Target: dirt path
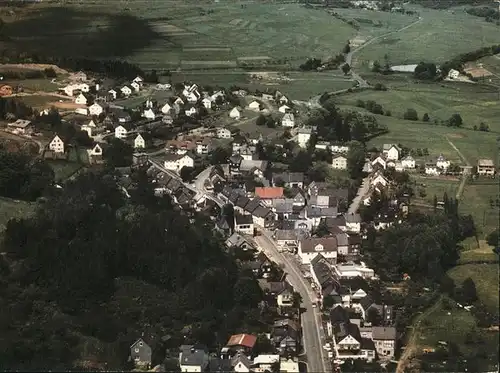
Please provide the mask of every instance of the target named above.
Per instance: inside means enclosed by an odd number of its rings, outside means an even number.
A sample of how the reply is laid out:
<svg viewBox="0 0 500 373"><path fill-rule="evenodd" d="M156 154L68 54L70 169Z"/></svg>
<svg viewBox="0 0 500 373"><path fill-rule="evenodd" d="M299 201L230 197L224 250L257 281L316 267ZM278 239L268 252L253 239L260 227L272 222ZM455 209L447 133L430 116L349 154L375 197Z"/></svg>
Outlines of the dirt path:
<svg viewBox="0 0 500 373"><path fill-rule="evenodd" d="M441 296L433 305L421 314L414 320L413 324L414 326L408 339L405 349L398 362L396 373L405 373L406 369L410 364L413 357L418 353L420 333L418 329L422 320L423 320L432 313L441 305Z"/></svg>
<svg viewBox="0 0 500 373"><path fill-rule="evenodd" d="M456 199L459 200L463 192L464 187L466 182L469 175L469 169L465 169L463 173L461 182L457 191L456 195ZM450 145L457 153L464 163L469 167L471 167L471 166L468 160L448 137L448 136L444 135L445 138Z"/></svg>

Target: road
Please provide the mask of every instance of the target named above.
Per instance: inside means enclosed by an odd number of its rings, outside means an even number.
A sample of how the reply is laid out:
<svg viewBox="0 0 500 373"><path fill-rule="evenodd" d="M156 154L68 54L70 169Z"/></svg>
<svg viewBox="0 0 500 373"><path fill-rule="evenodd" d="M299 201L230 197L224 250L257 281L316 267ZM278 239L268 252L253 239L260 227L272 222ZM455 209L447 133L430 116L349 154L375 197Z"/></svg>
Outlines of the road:
<svg viewBox="0 0 500 373"><path fill-rule="evenodd" d="M470 168L471 166L467 159L462 153L448 137L448 136L444 135L445 138L449 144L457 153L462 160L469 168L465 169L462 175L462 179L456 194L456 199L459 200L461 196L470 172Z"/></svg>
<svg viewBox="0 0 500 373"><path fill-rule="evenodd" d="M271 233L265 229L261 229L263 234L255 238L256 242L269 258L275 262L282 265L284 270L287 274L287 279L297 292L299 292L302 298L302 303L306 310L301 316L302 322L303 343L305 352L307 357L309 372L331 372L330 364L325 359L322 340L321 336L323 333L322 329L321 316L317 308L312 308L313 302L317 299L309 285L304 278L297 264L283 254L279 252L274 241L271 237Z"/></svg>
<svg viewBox="0 0 500 373"><path fill-rule="evenodd" d="M356 213L358 211L360 203L361 203L362 199L368 192L370 184L369 181L369 177L365 177L367 178L364 178L362 183L358 191L356 196L351 203L349 207L348 212L350 214Z"/></svg>

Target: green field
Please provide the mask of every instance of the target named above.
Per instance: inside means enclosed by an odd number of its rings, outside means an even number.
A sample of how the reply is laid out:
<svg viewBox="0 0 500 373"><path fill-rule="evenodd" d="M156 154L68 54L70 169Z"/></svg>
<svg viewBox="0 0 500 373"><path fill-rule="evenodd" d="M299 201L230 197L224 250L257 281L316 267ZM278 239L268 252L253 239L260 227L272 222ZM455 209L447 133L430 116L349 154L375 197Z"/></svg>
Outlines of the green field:
<svg viewBox="0 0 500 373"><path fill-rule="evenodd" d="M72 175L83 166L80 164L75 162L71 162L60 160L52 160L48 162L49 164L54 171L55 175L55 181L60 182L65 180Z"/></svg>
<svg viewBox="0 0 500 373"><path fill-rule="evenodd" d="M21 49L43 51L51 55L124 58L139 64L146 69L154 68L158 69L222 67L232 67L243 61L253 64L260 60L272 65L298 65L310 57L324 58L338 54L347 41L355 35L356 29L320 10L308 9L298 4L286 4L220 1L216 3L170 0L153 0L146 2L137 0L105 2L101 0L83 4L79 1L65 1L65 6L44 3L24 10L22 16L7 23L4 30Z"/></svg>
<svg viewBox="0 0 500 373"><path fill-rule="evenodd" d="M422 18L420 22L409 28L380 39L367 46L355 56L355 66L367 69L370 61L377 60L382 61L387 53L391 65L410 64L426 61L440 63L446 61L459 54L464 53L500 42L500 33L497 26L482 19L468 14L463 9L447 10L436 10L414 6L414 10L417 10Z"/></svg>
<svg viewBox="0 0 500 373"><path fill-rule="evenodd" d="M498 180L492 180L490 184L480 184L466 183L460 202L460 211L465 214L472 214L480 237L484 237L498 227L500 212L498 207L493 207L489 204L491 199L495 200L499 195L499 191Z"/></svg>
<svg viewBox="0 0 500 373"><path fill-rule="evenodd" d="M454 198L457 192L459 185L459 181L455 180L443 179L426 177L418 175L412 176L416 183L417 190L421 189L425 190L426 195L423 197L419 196L417 191L414 201L431 206L433 205L434 195L437 197L438 201L442 201L443 196L446 191L448 196Z"/></svg>
<svg viewBox="0 0 500 373"><path fill-rule="evenodd" d="M472 278L476 286L478 297L488 308L492 312L498 315L499 291L499 269L498 264L467 264L459 265L448 272L450 276L457 284L461 284L468 277Z"/></svg>
<svg viewBox="0 0 500 373"><path fill-rule="evenodd" d="M48 103L54 102L54 101L58 100L58 98L53 96L47 95L35 95L31 96L21 96L20 99L23 102L27 105L36 108L46 108Z"/></svg>
<svg viewBox="0 0 500 373"><path fill-rule="evenodd" d="M15 218L19 218L33 212L35 207L34 203L10 199L8 198L0 197L0 233L5 229L5 226L10 219Z"/></svg>

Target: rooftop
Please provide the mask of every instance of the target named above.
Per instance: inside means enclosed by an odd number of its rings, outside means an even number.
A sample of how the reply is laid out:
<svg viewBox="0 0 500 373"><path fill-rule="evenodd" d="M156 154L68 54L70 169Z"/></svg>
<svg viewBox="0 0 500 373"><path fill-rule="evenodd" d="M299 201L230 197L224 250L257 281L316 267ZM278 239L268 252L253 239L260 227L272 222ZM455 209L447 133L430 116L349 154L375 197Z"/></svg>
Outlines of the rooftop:
<svg viewBox="0 0 500 373"><path fill-rule="evenodd" d="M478 162L478 166L483 167L494 167L494 163L493 160L489 159L479 159Z"/></svg>
<svg viewBox="0 0 500 373"><path fill-rule="evenodd" d="M256 187L255 190L255 195L263 199L267 199L282 198L283 196L284 189L281 187Z"/></svg>
<svg viewBox="0 0 500 373"><path fill-rule="evenodd" d="M243 346L249 348L253 348L256 342L257 338L256 336L248 334L238 334L236 335L232 335L227 343L227 346L231 347L232 346Z"/></svg>

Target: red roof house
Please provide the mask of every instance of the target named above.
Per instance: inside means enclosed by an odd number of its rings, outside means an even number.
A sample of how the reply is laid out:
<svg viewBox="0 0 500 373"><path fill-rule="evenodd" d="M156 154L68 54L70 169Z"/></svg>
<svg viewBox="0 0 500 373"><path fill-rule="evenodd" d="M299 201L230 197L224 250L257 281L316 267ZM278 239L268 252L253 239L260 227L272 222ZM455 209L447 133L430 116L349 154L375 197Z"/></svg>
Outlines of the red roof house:
<svg viewBox="0 0 500 373"><path fill-rule="evenodd" d="M228 344L227 342L227 347L244 347L249 349L253 348L256 342L257 338L256 336L248 334L238 334L236 335L232 335L229 339Z"/></svg>
<svg viewBox="0 0 500 373"><path fill-rule="evenodd" d="M255 195L259 197L264 200L267 199L272 199L283 198L284 187L256 187L255 190Z"/></svg>

